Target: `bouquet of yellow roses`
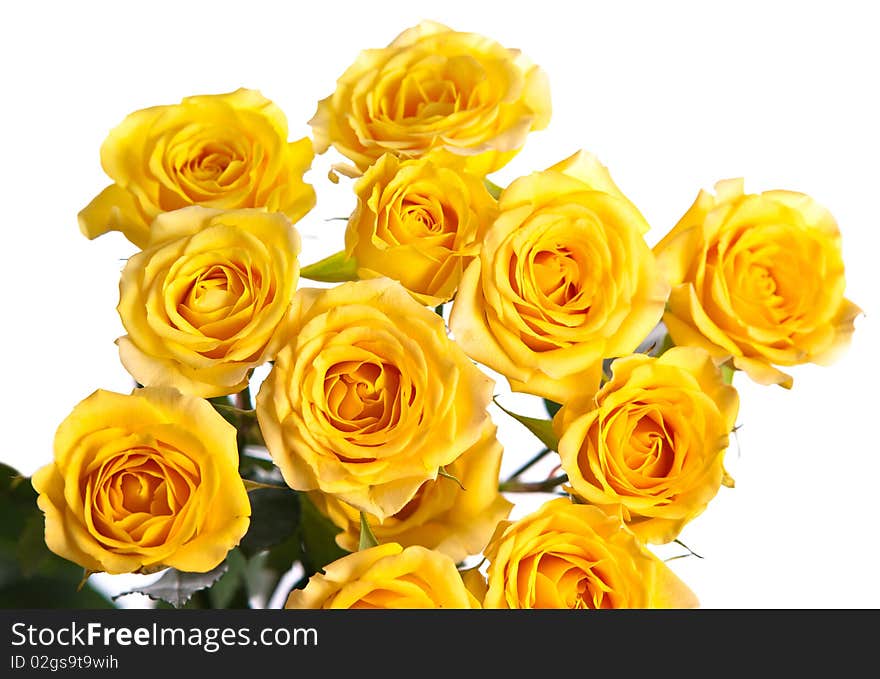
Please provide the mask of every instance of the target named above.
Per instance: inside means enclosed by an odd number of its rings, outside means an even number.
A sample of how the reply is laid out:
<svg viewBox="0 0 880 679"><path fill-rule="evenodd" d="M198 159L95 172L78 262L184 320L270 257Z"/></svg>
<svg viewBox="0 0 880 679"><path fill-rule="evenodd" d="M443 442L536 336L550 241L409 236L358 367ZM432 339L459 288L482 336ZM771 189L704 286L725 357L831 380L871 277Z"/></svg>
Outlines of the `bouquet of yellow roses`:
<svg viewBox="0 0 880 679"><path fill-rule="evenodd" d="M840 233L832 214L805 194L782 189L748 194L742 179L724 179L698 197L653 249L644 240L650 225L599 158L584 149L564 149L558 162L499 187L490 177L522 150L530 133L551 123L550 90L545 72L521 53L490 38L426 21L402 33L386 47L366 50L339 76L334 93L317 103L309 137L290 141L286 117L277 105L253 89L198 96L133 112L111 131L100 150L102 166L112 182L79 212L79 227L89 239L118 230L138 249L120 271L118 312L126 334L116 339L120 361L136 383L130 394L98 389L76 405L56 431L53 460L31 477L46 547L90 574L163 574L137 591L176 607L263 606L280 587L287 608L678 608L698 606L698 597L651 548L673 542L732 479L723 466L740 405L733 374L764 384L792 387L786 366L830 362L848 342L860 309L846 298ZM340 157L325 181L349 183L357 205L339 229L337 253L304 263L298 223L309 218L317 193L304 179L315 157L332 148ZM493 415L517 419L530 449L509 479L499 477L503 452ZM547 417L518 413L494 400L499 382L542 405ZM552 495L531 512L511 518L519 492ZM555 474L527 481L527 473L551 459Z"/></svg>

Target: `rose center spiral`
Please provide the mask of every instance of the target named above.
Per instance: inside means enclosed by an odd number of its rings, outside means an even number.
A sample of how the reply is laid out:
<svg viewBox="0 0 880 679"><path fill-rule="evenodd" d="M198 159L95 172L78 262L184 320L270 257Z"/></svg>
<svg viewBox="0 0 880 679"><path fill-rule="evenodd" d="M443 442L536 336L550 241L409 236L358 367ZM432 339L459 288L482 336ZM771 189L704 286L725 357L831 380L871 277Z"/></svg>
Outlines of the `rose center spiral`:
<svg viewBox="0 0 880 679"><path fill-rule="evenodd" d="M244 291L244 284L240 276L234 274L228 267L220 266L213 266L198 275L191 287L185 303L186 307L194 311L205 313L228 307L238 299Z"/></svg>
<svg viewBox="0 0 880 679"><path fill-rule="evenodd" d="M237 166L241 164L241 160L234 150L221 143L209 142L202 146L188 161L185 168L186 174L194 180L198 182L222 184L227 183Z"/></svg>
<svg viewBox="0 0 880 679"><path fill-rule="evenodd" d="M331 420L336 427L345 432L372 430L387 426L399 416L399 404L400 372L395 366L381 363L348 361L339 363L328 370L324 380L326 401Z"/></svg>
<svg viewBox="0 0 880 679"><path fill-rule="evenodd" d="M562 306L574 299L580 291L581 272L577 261L571 257L567 248L561 247L554 250L546 250L538 252L533 259L532 268L534 279L538 289L550 302Z"/></svg>

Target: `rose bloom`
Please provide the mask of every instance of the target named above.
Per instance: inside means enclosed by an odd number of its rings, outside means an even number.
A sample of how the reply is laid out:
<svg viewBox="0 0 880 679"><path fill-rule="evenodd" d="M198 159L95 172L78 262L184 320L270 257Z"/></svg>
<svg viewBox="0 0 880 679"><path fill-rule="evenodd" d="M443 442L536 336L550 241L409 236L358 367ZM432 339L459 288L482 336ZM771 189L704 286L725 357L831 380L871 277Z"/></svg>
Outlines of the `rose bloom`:
<svg viewBox="0 0 880 679"><path fill-rule="evenodd" d="M445 471L454 478L441 477L423 482L413 497L400 511L381 522L367 514L367 522L379 543L396 542L404 546L419 545L447 554L457 563L482 551L499 521L507 517L513 505L499 492L498 485L502 448L496 437L496 425L487 420L482 439L446 467ZM360 537L360 511L326 493L314 491L309 495L314 504L338 526L344 530L336 535L338 545L348 551L357 551Z"/></svg>
<svg viewBox="0 0 880 679"><path fill-rule="evenodd" d="M310 138L289 142L287 121L281 110L258 91L241 88L231 93L186 97L180 104L149 107L130 114L108 136L101 146L101 162L104 170L114 182L78 214L81 231L91 239L113 230L121 231L126 238L141 249L149 242L150 225L158 214L192 205L199 205L221 209L261 207L286 214L294 223L315 205L315 191L302 180L310 166L314 155Z"/></svg>
<svg viewBox="0 0 880 679"><path fill-rule="evenodd" d="M714 196L701 190L692 207L654 249L673 287L664 320L674 344L704 347L720 363L730 360L757 382L792 387L792 377L773 366L789 366L806 363L829 364L848 344L860 309L844 297L845 280L839 229L832 215L806 194L779 190L746 195L742 178L717 182Z"/></svg>
<svg viewBox="0 0 880 679"><path fill-rule="evenodd" d="M395 543L387 543L349 554L324 567L324 572L313 575L304 589L292 590L285 605L285 609L480 609L479 602L466 587L454 561L446 555L420 546L403 547Z"/></svg>
<svg viewBox="0 0 880 679"><path fill-rule="evenodd" d="M591 505L599 506L608 513L619 513L627 525L642 541L660 544L674 540L686 523L701 513L718 491L725 476L723 461L738 411L739 400L736 390L725 383L720 370L704 350L688 347L673 347L657 358L637 353L612 362L613 377L595 394L569 400L554 417L562 467L569 477L570 491Z"/></svg>
<svg viewBox="0 0 880 679"><path fill-rule="evenodd" d="M284 343L292 300L299 278L300 236L285 215L256 209L223 211L195 206L161 214L153 223L146 248L129 259L121 275L118 312L128 334L117 340L122 364L139 383L150 386L173 386L197 396L211 397L239 392L247 385L251 369L271 359Z"/></svg>
<svg viewBox="0 0 880 679"><path fill-rule="evenodd" d="M297 491L322 490L382 521L400 511L411 501L425 481L436 479L443 466L449 465L483 438L494 382L478 369L448 336L443 322L437 314L415 301L398 282L385 278L344 283L328 289L301 289L297 295L291 342L279 352L270 373L260 386L256 402L258 420L269 452L289 485Z"/></svg>
<svg viewBox="0 0 880 679"><path fill-rule="evenodd" d="M317 153L323 153L332 145L363 171L387 151L406 159L431 153L441 162L464 157L468 171L482 176L503 166L521 149L529 132L547 127L551 110L549 88L545 74L516 49L509 49L481 35L456 31L428 20L401 33L387 48L364 50L338 80L335 93L320 101L311 123Z"/></svg>
<svg viewBox="0 0 880 679"><path fill-rule="evenodd" d="M246 533L251 511L247 493L238 471L236 432L206 401L168 388L141 388L128 395L98 390L78 404L57 429L54 442L54 460L34 473L31 483L38 494L38 505L45 515L45 540L50 550L90 571L114 573L151 572L167 567L193 572L207 572L218 566Z"/></svg>
<svg viewBox="0 0 880 679"><path fill-rule="evenodd" d="M481 178L453 168L440 166L426 158L402 161L386 153L355 184L357 205L348 222L345 237L346 253L357 261L359 278L385 276L398 280L423 304L434 306L450 300L456 291L464 269L478 252L484 234L495 215L497 205Z"/></svg>
<svg viewBox="0 0 880 679"><path fill-rule="evenodd" d="M499 215L485 236L480 255L466 269L452 307L449 325L458 343L473 358L505 376L513 390L535 394L562 403L570 394L599 384L602 359L632 353L660 320L669 288L658 271L653 256L642 235L649 229L642 215L614 184L606 168L591 154L579 152L551 168L515 180L503 192L499 201Z"/></svg>
<svg viewBox="0 0 880 679"><path fill-rule="evenodd" d="M487 571L488 588L483 604L483 608L526 609L549 608L571 609L664 608L692 608L698 605L697 597L663 562L655 556L615 517L594 506L573 503L566 498L558 498L545 503L534 512L514 522L502 521L485 552L489 565Z"/></svg>

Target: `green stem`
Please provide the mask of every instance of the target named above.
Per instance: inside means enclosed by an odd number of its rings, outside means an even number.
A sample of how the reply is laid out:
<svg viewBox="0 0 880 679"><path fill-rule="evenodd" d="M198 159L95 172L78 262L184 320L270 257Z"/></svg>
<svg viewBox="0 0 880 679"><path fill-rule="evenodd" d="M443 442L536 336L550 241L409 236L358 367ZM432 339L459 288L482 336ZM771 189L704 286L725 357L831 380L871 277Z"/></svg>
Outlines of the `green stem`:
<svg viewBox="0 0 880 679"><path fill-rule="evenodd" d="M502 492L547 492L551 491L561 484L566 482L568 479L567 473L541 481L530 482L511 480L500 483L498 488Z"/></svg>
<svg viewBox="0 0 880 679"><path fill-rule="evenodd" d="M506 482L510 482L514 480L542 459L552 451L546 447L540 451L533 457L525 463L509 476Z"/></svg>
<svg viewBox="0 0 880 679"><path fill-rule="evenodd" d="M258 421L255 416L241 424L240 432L242 443L246 445L256 446L265 448L266 444L261 431Z"/></svg>
<svg viewBox="0 0 880 679"><path fill-rule="evenodd" d="M695 552L689 547L678 539L675 539L674 542L679 545L686 549L689 553L689 554L694 556L700 559L703 559L703 557Z"/></svg>
<svg viewBox="0 0 880 679"><path fill-rule="evenodd" d="M233 397L233 402L234 406L241 410L252 410L253 407L250 390L250 386L246 385L243 390L242 390Z"/></svg>

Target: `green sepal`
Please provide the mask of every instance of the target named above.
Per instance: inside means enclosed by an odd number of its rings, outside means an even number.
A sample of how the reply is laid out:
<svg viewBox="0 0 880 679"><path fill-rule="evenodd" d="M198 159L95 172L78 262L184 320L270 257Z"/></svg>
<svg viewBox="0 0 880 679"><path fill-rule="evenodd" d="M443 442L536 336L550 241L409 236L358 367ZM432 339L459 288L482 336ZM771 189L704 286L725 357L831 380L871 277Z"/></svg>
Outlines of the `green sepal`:
<svg viewBox="0 0 880 679"><path fill-rule="evenodd" d="M549 449L557 452L559 440L552 428L552 420L546 420L518 414L511 411L500 405L497 400L493 398L494 402L501 410L521 423L531 432Z"/></svg>
<svg viewBox="0 0 880 679"><path fill-rule="evenodd" d="M247 492L249 492L260 489L288 490L289 489L285 486L264 483L247 479L242 479L244 485Z"/></svg>
<svg viewBox="0 0 880 679"><path fill-rule="evenodd" d="M498 200L503 190L503 188L490 180L484 177L484 184L486 188L489 193L494 199Z"/></svg>
<svg viewBox="0 0 880 679"><path fill-rule="evenodd" d="M453 481L464 491L466 489L460 479L455 476L447 471L444 466L440 466L438 470L438 476L449 479Z"/></svg>
<svg viewBox="0 0 880 679"><path fill-rule="evenodd" d="M345 251L339 251L319 261L301 268L299 277L315 281L335 283L358 280L356 259L348 256Z"/></svg>
<svg viewBox="0 0 880 679"><path fill-rule="evenodd" d="M552 419L561 408L563 404L544 398L543 403L546 411L551 418Z"/></svg>
<svg viewBox="0 0 880 679"><path fill-rule="evenodd" d="M360 514L360 533L358 549L359 551L371 548L377 546L379 543L368 523L365 512L361 511Z"/></svg>
<svg viewBox="0 0 880 679"><path fill-rule="evenodd" d="M732 385L733 379L736 369L729 364L725 363L721 365L721 371L723 380L725 384Z"/></svg>

